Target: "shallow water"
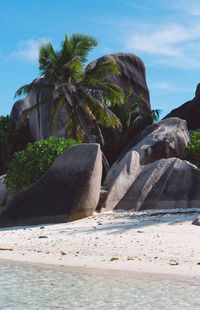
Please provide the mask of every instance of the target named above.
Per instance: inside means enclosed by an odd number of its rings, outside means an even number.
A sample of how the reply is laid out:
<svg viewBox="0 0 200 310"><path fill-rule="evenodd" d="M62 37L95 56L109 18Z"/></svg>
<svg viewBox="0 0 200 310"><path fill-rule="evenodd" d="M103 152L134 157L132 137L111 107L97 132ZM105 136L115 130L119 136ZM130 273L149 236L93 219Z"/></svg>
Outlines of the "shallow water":
<svg viewBox="0 0 200 310"><path fill-rule="evenodd" d="M126 310L132 309L137 310L193 310L200 309L200 287L199 283L178 281L165 279L157 279L145 276L141 277L135 277L132 273L130 276L124 275L99 274L69 271L63 268L45 268L34 266L19 265L10 263L0 262L0 309L13 310L35 309L42 310L67 309L74 310L72 309L88 310L92 309L99 310L121 309Z"/></svg>

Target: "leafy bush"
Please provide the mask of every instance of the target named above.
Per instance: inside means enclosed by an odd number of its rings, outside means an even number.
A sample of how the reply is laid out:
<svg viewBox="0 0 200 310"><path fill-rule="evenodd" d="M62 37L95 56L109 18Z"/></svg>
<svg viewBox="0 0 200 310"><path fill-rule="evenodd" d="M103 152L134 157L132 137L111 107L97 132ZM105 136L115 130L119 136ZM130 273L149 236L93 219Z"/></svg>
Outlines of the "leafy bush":
<svg viewBox="0 0 200 310"><path fill-rule="evenodd" d="M197 166L199 169L200 167L200 132L198 132L194 131L191 135L191 143L187 148L187 157L186 159Z"/></svg>
<svg viewBox="0 0 200 310"><path fill-rule="evenodd" d="M1 115L0 118L0 174L2 174L6 172L8 162L10 161L15 151L17 151L24 148L25 146L25 142L24 144L21 138L20 131L16 128L15 124L12 119L8 115L6 116Z"/></svg>
<svg viewBox="0 0 200 310"><path fill-rule="evenodd" d="M4 179L4 183L10 192L15 193L22 190L36 182L49 168L56 158L65 150L69 148L78 144L78 142L72 139L68 139L51 137L46 140L38 141L34 143L28 143L25 149L21 151L15 153L12 160L8 165L8 169L6 177Z"/></svg>

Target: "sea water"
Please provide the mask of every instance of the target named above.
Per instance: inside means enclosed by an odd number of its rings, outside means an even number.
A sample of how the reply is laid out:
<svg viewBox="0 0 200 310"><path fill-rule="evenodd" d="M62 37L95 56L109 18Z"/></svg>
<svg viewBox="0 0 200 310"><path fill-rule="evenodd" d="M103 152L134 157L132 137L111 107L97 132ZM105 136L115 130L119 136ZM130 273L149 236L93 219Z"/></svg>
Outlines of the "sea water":
<svg viewBox="0 0 200 310"><path fill-rule="evenodd" d="M103 274L87 272L70 271L63 268L50 267L46 268L22 265L0 262L0 309L13 310L39 310L72 309L88 310L92 309L99 310L115 310L119 309L128 310L161 310L200 310L200 283L182 281L178 281L147 276L134 276L134 274L125 275L119 274L111 274L107 273Z"/></svg>

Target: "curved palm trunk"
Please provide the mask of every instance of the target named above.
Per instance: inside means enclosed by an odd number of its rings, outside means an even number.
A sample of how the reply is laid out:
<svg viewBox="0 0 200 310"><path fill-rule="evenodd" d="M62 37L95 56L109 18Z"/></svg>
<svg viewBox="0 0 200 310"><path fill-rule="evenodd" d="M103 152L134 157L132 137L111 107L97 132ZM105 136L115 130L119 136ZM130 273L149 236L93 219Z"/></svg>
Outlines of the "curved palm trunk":
<svg viewBox="0 0 200 310"><path fill-rule="evenodd" d="M94 137L92 136L87 128L86 124L81 114L78 110L77 108L77 115L82 128L90 143L94 143L96 142ZM105 170L107 174L110 168L110 166L108 162L104 153L102 151L102 159L103 165L105 169ZM100 128L99 129L100 131Z"/></svg>
<svg viewBox="0 0 200 310"><path fill-rule="evenodd" d="M76 108L76 113L80 124L84 132L84 133L88 139L90 143L94 143L96 142L94 137L91 134L88 129L84 119L81 114L78 110L78 108Z"/></svg>

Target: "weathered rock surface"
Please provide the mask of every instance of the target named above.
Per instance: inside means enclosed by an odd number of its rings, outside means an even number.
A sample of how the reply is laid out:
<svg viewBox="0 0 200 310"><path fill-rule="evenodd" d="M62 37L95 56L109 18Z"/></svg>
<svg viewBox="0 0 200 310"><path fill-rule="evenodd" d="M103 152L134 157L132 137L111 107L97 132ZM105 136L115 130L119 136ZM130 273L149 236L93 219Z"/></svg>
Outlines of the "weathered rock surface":
<svg viewBox="0 0 200 310"><path fill-rule="evenodd" d="M12 108L10 116L16 125L20 119L22 115L22 112L30 108L30 96L28 96L26 97L15 102L15 103ZM20 139L19 143L24 145L29 142L31 142L33 141L33 137L32 139L31 134L29 126L29 115L27 115L23 120L20 125Z"/></svg>
<svg viewBox="0 0 200 310"><path fill-rule="evenodd" d="M191 223L194 225L200 226L200 216L199 216Z"/></svg>
<svg viewBox="0 0 200 310"><path fill-rule="evenodd" d="M175 117L173 118L169 118L156 123L149 126L145 129L129 144L120 157L117 163L118 164L119 160L129 151L135 151L139 153L140 157L140 164L144 165L155 161L162 158L169 158L173 157L184 158L186 148L190 141L189 133L187 127L186 121Z"/></svg>
<svg viewBox="0 0 200 310"><path fill-rule="evenodd" d="M123 197L129 189L136 177L139 173L141 169L139 162L139 155L138 153L134 151L129 151L124 157L119 163L119 164L110 169L106 178L103 185L103 188L108 191L104 198L104 201L102 201L102 207L107 209L113 209L117 204Z"/></svg>
<svg viewBox="0 0 200 310"><path fill-rule="evenodd" d="M92 215L97 206L99 198L101 184L102 170L102 153L98 144L81 144L64 151L54 162L50 168L35 184L15 195L9 203L6 211L1 218L0 225L4 226L21 225L68 221L76 220L82 218Z"/></svg>
<svg viewBox="0 0 200 310"><path fill-rule="evenodd" d="M23 111L34 106L40 102L45 101L45 104L40 105L34 110L29 113L25 119L23 124L22 133L25 134L28 130L29 136L29 141L36 141L46 139L50 136L53 135L57 137L65 137L66 133L65 126L68 119L68 114L65 108L61 108L58 113L56 120L54 130L52 127L52 122L54 110L54 104L52 100L50 100L51 96L49 89L39 88L30 92L30 94L25 98L19 100L15 103L13 107L10 115L16 124L21 116ZM37 78L33 81L39 84L42 82L42 78Z"/></svg>
<svg viewBox="0 0 200 310"><path fill-rule="evenodd" d="M50 136L55 135L53 136L60 137L66 137L66 131L65 126L68 119L68 113L65 108L59 109L55 124L53 129L52 124L53 117L55 110L54 111L55 105L52 99L51 101L52 95L49 89L42 88L40 89L36 89L32 91L29 96L30 106L31 107L35 106L37 103L46 101L45 104L40 105L39 107L31 112L29 116L29 125L31 136L34 141L46 139ZM34 82L41 83L42 78L37 78Z"/></svg>
<svg viewBox="0 0 200 310"><path fill-rule="evenodd" d="M153 209L191 208L200 208L200 170L196 167L188 162L175 158L171 158L169 159L162 159L148 165L142 167L141 171L133 181L127 192L113 209L126 209L124 210L133 209L138 210ZM115 186L117 191L117 183ZM125 178L123 182L126 182Z"/></svg>
<svg viewBox="0 0 200 310"><path fill-rule="evenodd" d="M189 130L193 130L198 129L200 128L200 84L198 84L196 89L195 96L193 99L185 103L179 107L173 110L168 114L165 116L165 120L166 119L170 117L178 117L187 121L187 125Z"/></svg>
<svg viewBox="0 0 200 310"><path fill-rule="evenodd" d="M129 101L130 104L133 103L137 96L142 95L143 99L140 108L140 112L146 114L151 111L150 102L149 91L146 82L146 73L144 64L140 58L133 54L129 53L114 53L103 56L92 62L87 66L86 70L94 67L98 64L103 62L111 60L115 61L119 70L121 74L119 75L112 74L105 80L106 82L113 83L121 87L125 93L129 88L133 88L133 94L130 96Z"/></svg>
<svg viewBox="0 0 200 310"><path fill-rule="evenodd" d="M8 191L4 184L3 183L3 182L5 175L1 175L3 176L0 176L0 214L2 214L6 209L8 203L12 196Z"/></svg>
<svg viewBox="0 0 200 310"><path fill-rule="evenodd" d="M12 108L10 116L11 116L12 120L16 123L18 122L21 116L23 111L29 108L30 108L30 103L29 96L26 97L22 99L18 99L20 100L16 101Z"/></svg>

